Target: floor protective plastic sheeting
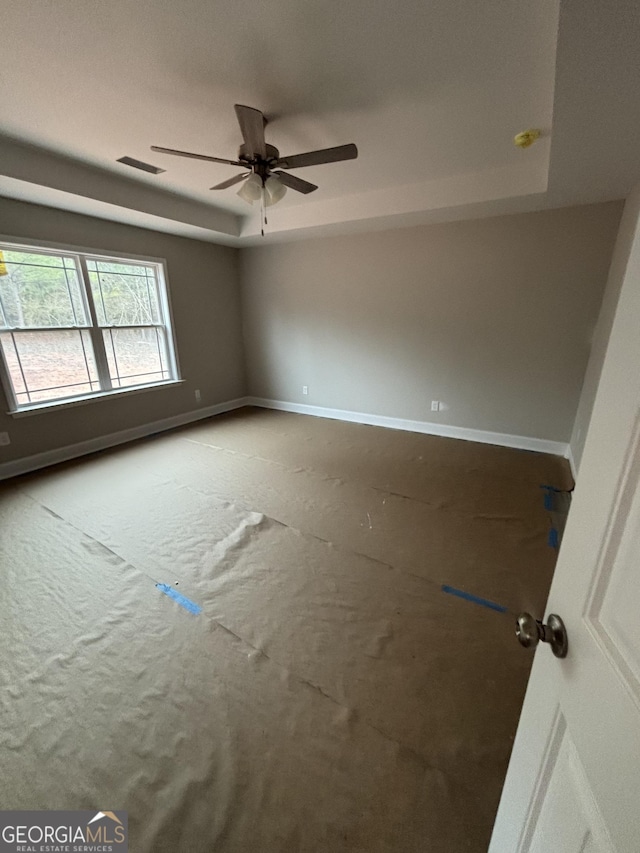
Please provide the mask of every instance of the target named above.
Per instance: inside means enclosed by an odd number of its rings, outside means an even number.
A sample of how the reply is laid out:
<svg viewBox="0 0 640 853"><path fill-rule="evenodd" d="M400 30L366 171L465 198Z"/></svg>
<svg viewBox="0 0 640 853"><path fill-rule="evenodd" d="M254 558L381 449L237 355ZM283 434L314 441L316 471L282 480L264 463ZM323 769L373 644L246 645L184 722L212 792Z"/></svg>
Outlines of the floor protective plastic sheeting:
<svg viewBox="0 0 640 853"><path fill-rule="evenodd" d="M557 552L548 546L548 522L539 488L571 486L567 463L553 456L281 413L247 410L7 483L0 494L1 749L0 801L4 809L127 809L132 849L135 853L276 851L386 853L486 851L533 657L515 642L512 615L523 609L542 616Z"/></svg>

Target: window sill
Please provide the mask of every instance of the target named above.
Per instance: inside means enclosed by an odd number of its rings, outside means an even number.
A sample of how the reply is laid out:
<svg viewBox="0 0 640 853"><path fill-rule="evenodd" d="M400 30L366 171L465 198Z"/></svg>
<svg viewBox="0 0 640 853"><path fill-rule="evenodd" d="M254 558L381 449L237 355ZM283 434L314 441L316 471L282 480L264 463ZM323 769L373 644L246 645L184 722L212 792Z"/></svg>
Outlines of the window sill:
<svg viewBox="0 0 640 853"><path fill-rule="evenodd" d="M94 402L110 399L117 397L133 395L161 388L184 384L185 380L168 380L161 382L133 387L100 392L57 401L50 401L34 404L10 411L7 414L14 418L19 418L34 415L42 412L46 412L79 406Z"/></svg>

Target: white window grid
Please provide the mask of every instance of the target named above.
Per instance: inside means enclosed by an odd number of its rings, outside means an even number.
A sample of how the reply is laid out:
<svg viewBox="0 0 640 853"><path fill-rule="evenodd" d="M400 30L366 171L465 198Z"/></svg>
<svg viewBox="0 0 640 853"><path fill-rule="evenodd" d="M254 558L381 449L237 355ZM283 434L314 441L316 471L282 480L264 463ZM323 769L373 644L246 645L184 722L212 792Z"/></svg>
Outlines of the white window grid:
<svg viewBox="0 0 640 853"><path fill-rule="evenodd" d="M167 281L163 262L145 258L89 252L80 253L77 249L49 248L36 244L24 244L0 239L0 250L30 253L62 260L62 266L57 268L64 272L74 323L62 326L8 325L7 313L0 293L0 334L10 336L25 390L16 393L5 359L2 346L0 346L0 377L11 409L15 411L41 405L48 406L88 397L178 380L179 373L172 327ZM96 267L101 263L136 265L144 269L148 290L153 286L159 313L159 322L124 324L106 322L107 312L103 301L102 308L106 320L102 323L98 318L87 262L94 262L99 280L101 273ZM30 389L23 369L15 336L21 333L33 334L77 331L82 348L87 376L86 381ZM113 338L114 332L141 329L155 330L160 369L154 373L121 374ZM72 270L66 265L68 260L72 261L77 278L85 318L89 318L90 322L79 322L68 274ZM72 392L41 401L34 401L30 398L38 393L90 386L91 392ZM97 378L93 380L83 332L90 336ZM112 379L105 336L108 331L115 374ZM128 381L157 374L160 378L156 381L144 381L137 384ZM26 401L18 401L18 396L27 397ZM103 293L101 285L99 291L102 301ZM12 266L20 262L9 261Z"/></svg>

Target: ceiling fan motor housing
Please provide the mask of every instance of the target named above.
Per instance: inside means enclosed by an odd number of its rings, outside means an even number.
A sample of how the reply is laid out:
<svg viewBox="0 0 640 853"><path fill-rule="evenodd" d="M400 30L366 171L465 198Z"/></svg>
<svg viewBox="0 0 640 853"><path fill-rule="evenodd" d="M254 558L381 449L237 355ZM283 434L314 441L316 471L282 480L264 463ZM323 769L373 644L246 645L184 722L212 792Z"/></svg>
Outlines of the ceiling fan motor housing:
<svg viewBox="0 0 640 853"><path fill-rule="evenodd" d="M267 177L271 168L279 158L279 151L275 146L265 143L266 155L265 159L255 156L248 150L246 145L242 144L239 148L238 155L238 159L247 163L247 166L252 168L263 179Z"/></svg>

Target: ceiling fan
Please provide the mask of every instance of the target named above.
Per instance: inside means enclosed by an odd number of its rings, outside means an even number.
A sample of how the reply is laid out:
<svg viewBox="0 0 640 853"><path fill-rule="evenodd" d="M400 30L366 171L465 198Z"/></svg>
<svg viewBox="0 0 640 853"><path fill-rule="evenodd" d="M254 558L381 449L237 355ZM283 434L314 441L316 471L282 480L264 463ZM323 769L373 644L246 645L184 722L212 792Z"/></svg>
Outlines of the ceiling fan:
<svg viewBox="0 0 640 853"><path fill-rule="evenodd" d="M313 192L317 186L283 170L353 159L359 155L355 143L283 157L275 146L266 143L264 131L267 120L260 110L236 103L235 109L243 140L238 153L238 159L233 160L156 146L151 146L152 151L241 167L248 170L209 188L213 190L223 190L248 179L237 194L250 203L260 200L267 206L274 204L284 196L287 188L305 194Z"/></svg>

